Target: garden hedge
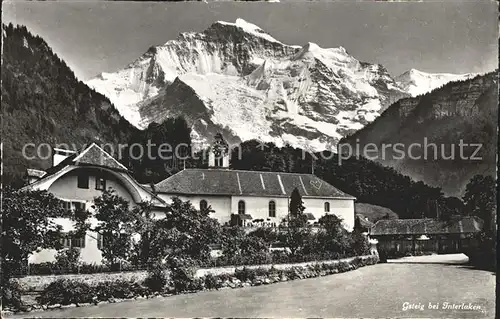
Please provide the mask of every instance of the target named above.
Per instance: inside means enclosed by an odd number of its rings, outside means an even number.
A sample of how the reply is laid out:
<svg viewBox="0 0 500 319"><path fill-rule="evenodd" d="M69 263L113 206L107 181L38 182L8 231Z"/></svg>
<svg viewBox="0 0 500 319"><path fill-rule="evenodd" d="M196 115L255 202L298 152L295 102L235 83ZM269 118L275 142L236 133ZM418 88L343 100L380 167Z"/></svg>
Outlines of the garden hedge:
<svg viewBox="0 0 500 319"><path fill-rule="evenodd" d="M340 273L356 269L363 266L377 264L378 256L372 255L370 256L356 257L348 261L341 261L334 263L317 263L304 266L293 266L284 269L268 268L237 268L234 274L222 274L218 275L208 274L200 278L188 275L177 276L173 273L169 278L165 278L156 270L151 272L147 279L141 282L136 282L120 280L102 282L94 284L90 284L67 279L60 279L48 285L37 299L38 307L57 307L68 305L96 304L100 302L113 302L119 299L128 299L161 295L165 296L175 294L225 288L234 288L263 285L291 280L310 278ZM157 283L161 283L164 285L159 287ZM185 275L186 270L180 270Z"/></svg>

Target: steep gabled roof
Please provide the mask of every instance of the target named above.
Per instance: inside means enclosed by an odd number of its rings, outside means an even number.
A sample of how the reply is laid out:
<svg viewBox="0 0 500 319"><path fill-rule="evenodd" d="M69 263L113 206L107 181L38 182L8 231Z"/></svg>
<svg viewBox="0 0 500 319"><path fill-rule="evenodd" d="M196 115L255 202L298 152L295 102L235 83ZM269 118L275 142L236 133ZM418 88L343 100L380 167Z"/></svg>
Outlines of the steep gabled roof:
<svg viewBox="0 0 500 319"><path fill-rule="evenodd" d="M380 235L412 235L435 234L451 234L472 233L476 233L481 231L483 223L481 219L475 216L456 216L447 221L427 218L425 219L403 219L379 220L371 230L370 234L375 236Z"/></svg>
<svg viewBox="0 0 500 319"><path fill-rule="evenodd" d="M128 169L100 147L94 143L87 148L75 157L72 162L77 165L90 165L106 167L112 169L123 170L127 171Z"/></svg>
<svg viewBox="0 0 500 319"><path fill-rule="evenodd" d="M160 193L186 195L221 195L244 196L289 197L294 188L297 188L303 197L311 197L355 199L355 198L341 191L312 174L287 173L277 172L232 170L226 169L186 169L156 184L154 188L156 192Z"/></svg>
<svg viewBox="0 0 500 319"><path fill-rule="evenodd" d="M37 171L44 173L42 178L35 182L22 188L27 189L42 184L48 179L53 177L60 173L79 166L88 166L104 168L120 172L123 177L138 188L143 190L149 194L156 202L152 203L158 208L166 202L157 196L151 189L151 187L147 187L138 183L129 173L127 168L96 144L94 143L86 147L81 151L71 155L66 158L58 164L50 168L46 171Z"/></svg>
<svg viewBox="0 0 500 319"><path fill-rule="evenodd" d="M81 150L69 156L63 160L58 164L46 170L46 177L47 177L56 173L65 167L69 165L81 165L83 166L88 165L104 167L116 170L124 171L128 171L128 169L100 147L97 144L93 143L90 145L85 147Z"/></svg>

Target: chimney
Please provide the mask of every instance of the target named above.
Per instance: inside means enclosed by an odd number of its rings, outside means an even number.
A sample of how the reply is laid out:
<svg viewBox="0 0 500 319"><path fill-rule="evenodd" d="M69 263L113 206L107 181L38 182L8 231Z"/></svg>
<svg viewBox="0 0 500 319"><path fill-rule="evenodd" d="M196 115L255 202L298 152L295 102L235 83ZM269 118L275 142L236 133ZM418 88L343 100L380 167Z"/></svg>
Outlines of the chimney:
<svg viewBox="0 0 500 319"><path fill-rule="evenodd" d="M29 185L39 180L45 176L46 174L46 172L41 170L33 169L27 169L25 179L26 177L25 181L27 182L27 185Z"/></svg>
<svg viewBox="0 0 500 319"><path fill-rule="evenodd" d="M56 166L68 157L76 153L77 152L73 151L57 148L53 148L52 151L52 166Z"/></svg>

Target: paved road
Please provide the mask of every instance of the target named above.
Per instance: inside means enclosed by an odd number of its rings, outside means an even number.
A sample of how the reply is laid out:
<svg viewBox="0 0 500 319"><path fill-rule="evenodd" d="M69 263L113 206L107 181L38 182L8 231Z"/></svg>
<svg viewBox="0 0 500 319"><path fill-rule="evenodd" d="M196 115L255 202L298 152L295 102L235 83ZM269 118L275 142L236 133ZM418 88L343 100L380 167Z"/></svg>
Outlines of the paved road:
<svg viewBox="0 0 500 319"><path fill-rule="evenodd" d="M350 272L323 277L279 283L272 285L215 291L211 291L146 300L129 301L113 304L104 304L99 306L67 309L33 314L37 316L54 317L251 317L358 317L385 318L389 317L436 318L494 318L495 296L495 275L490 272L472 269L460 264L468 259L463 255L413 257L389 263L365 267ZM445 302L460 305L464 303L480 307L480 310L448 310L442 308ZM423 306L423 310L415 309L404 309L404 306L419 304ZM429 303L438 304L440 309L428 309ZM446 263L440 264L440 259Z"/></svg>

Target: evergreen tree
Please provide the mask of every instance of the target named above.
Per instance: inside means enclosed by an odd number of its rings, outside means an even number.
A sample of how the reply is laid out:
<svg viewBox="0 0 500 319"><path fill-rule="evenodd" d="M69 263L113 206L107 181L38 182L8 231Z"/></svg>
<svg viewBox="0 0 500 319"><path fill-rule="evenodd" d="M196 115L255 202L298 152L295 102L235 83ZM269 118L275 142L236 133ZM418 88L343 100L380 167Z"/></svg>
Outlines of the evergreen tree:
<svg viewBox="0 0 500 319"><path fill-rule="evenodd" d="M290 254L295 257L306 245L311 236L311 228L307 221L307 217L303 213L305 209L301 196L297 188L295 188L292 192L289 205L289 212L287 218L284 222L285 226L285 230L281 232L279 237L281 242L283 242L290 250Z"/></svg>
<svg viewBox="0 0 500 319"><path fill-rule="evenodd" d="M303 204L302 198L298 190L298 188L294 188L294 189L291 194L290 200L289 207L290 216L296 218L300 217L303 213L305 209L305 208Z"/></svg>
<svg viewBox="0 0 500 319"><path fill-rule="evenodd" d="M489 232L493 231L496 218L496 187L494 179L490 176L475 175L469 182L467 185L463 200L465 204L465 210L466 214L480 217L484 222L484 229Z"/></svg>

